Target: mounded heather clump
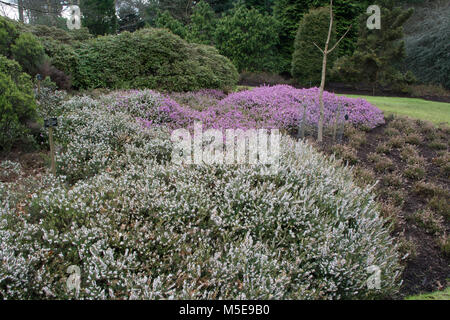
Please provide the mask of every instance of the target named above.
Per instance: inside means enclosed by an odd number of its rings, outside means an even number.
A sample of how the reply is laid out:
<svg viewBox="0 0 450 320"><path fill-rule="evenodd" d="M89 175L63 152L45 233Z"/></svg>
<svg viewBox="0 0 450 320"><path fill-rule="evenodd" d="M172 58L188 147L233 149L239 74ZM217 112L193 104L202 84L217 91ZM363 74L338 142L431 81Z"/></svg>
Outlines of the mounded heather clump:
<svg viewBox="0 0 450 320"><path fill-rule="evenodd" d="M145 128L126 112L119 111L87 98L75 98L65 104L66 113L60 117L57 140L59 146L57 167L66 175L54 180L44 179L21 197L14 193L13 183L0 183L0 285L0 298L71 298L75 293L66 290L67 268L73 264L81 268L81 285L78 299L339 299L386 297L397 292L400 284L401 269L396 247L379 214L370 188L361 189L352 182L351 170L316 152L309 146L285 136L281 140L281 162L276 174L265 172L263 168L252 166L178 166L170 162L171 146L168 132L162 126ZM381 290L368 290L367 280L373 274L366 268L375 265L381 269ZM82 168L91 168L87 176Z"/></svg>
<svg viewBox="0 0 450 320"><path fill-rule="evenodd" d="M89 97L77 97L64 104L65 115L59 117L60 125L55 133L60 150L57 154L56 159L58 163L58 173L63 175L71 182L95 175L106 169L111 170L113 165L118 167L125 166L130 162L135 162L141 159L154 159L158 161L169 160L172 152L169 131L164 127L156 127L151 130L143 130L142 119L134 117L124 111L136 112L139 108L139 102L146 98L145 102L146 110L150 110L149 106L159 97L149 94L152 92L142 92L142 94L127 100L117 100L116 104L109 103L108 98L100 104ZM128 108L116 109L125 104Z"/></svg>
<svg viewBox="0 0 450 320"><path fill-rule="evenodd" d="M243 110L254 110L253 113L258 115L262 118L269 116L274 124L287 128L298 125L298 119L302 117L303 106L306 107L307 122L317 124L319 117L319 88L303 89L297 89L287 85L279 85L270 87L261 87L251 90L231 94L225 99L221 101L221 105L232 105L239 106ZM325 125L332 125L338 117L339 122L343 120L348 114L348 121L354 125L372 128L384 123L383 112L363 99L356 99L337 96L334 93L324 92Z"/></svg>
<svg viewBox="0 0 450 320"><path fill-rule="evenodd" d="M191 127L194 121L201 121L208 128L276 128L290 131L297 128L305 113L305 125L317 126L319 115L319 107L318 102L319 92L318 88L306 89L297 89L287 85L279 85L271 87L266 86L244 91L233 93L219 100L210 99L210 107L206 107L204 103L197 103L190 96L183 101L180 94L173 100L169 95L163 99L160 110L170 117L172 127ZM384 123L383 112L365 100L337 96L331 93L325 92L324 96L325 110L325 126L330 127L336 123L342 123L348 114L348 122L356 126L367 128L373 128Z"/></svg>

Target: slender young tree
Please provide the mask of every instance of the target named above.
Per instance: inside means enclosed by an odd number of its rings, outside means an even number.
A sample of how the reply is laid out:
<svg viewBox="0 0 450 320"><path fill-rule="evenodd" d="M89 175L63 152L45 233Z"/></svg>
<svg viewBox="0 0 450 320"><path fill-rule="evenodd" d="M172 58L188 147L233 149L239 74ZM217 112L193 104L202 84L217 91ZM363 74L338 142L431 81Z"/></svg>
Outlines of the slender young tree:
<svg viewBox="0 0 450 320"><path fill-rule="evenodd" d="M24 13L23 0L18 0L18 7L19 15L19 19L23 24L24 22Z"/></svg>
<svg viewBox="0 0 450 320"><path fill-rule="evenodd" d="M313 44L323 53L322 70L321 81L319 97L320 109L320 114L318 126L318 141L321 142L323 141L323 132L324 112L323 91L324 91L326 76L327 61L327 57L330 53L334 51L338 45L345 37L351 28L351 25L338 41L334 45L331 49L329 49L332 30L333 28L333 0L330 0L330 22L328 34L324 49L320 48L314 41Z"/></svg>

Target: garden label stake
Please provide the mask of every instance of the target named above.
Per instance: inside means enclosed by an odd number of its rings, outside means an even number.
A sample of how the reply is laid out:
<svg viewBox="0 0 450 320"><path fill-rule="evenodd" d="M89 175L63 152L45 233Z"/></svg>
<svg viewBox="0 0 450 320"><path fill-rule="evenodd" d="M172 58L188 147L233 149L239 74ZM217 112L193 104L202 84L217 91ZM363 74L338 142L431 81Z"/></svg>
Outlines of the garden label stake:
<svg viewBox="0 0 450 320"><path fill-rule="evenodd" d="M350 117L346 114L344 118L344 120L342 120L339 127L338 138L338 143L341 144L343 140L344 131L345 127L345 123L349 118Z"/></svg>
<svg viewBox="0 0 450 320"><path fill-rule="evenodd" d="M341 105L339 104L335 119L333 127L333 142L336 141L336 135L337 127L341 112Z"/></svg>
<svg viewBox="0 0 450 320"><path fill-rule="evenodd" d="M41 89L41 85L42 75L41 74L37 74L36 76L38 88L38 95L40 96Z"/></svg>
<svg viewBox="0 0 450 320"><path fill-rule="evenodd" d="M297 137L301 139L303 139L305 136L305 124L306 110L306 106L307 105L303 104L303 113L301 118L301 120L299 116L299 120L298 131ZM296 102L300 102L296 99L295 100ZM301 110L300 108L299 112Z"/></svg>
<svg viewBox="0 0 450 320"><path fill-rule="evenodd" d="M56 170L55 155L55 151L53 135L53 128L58 126L57 118L51 118L47 120L45 120L45 127L49 129L49 141L50 145L51 161L51 171L54 176L56 176Z"/></svg>

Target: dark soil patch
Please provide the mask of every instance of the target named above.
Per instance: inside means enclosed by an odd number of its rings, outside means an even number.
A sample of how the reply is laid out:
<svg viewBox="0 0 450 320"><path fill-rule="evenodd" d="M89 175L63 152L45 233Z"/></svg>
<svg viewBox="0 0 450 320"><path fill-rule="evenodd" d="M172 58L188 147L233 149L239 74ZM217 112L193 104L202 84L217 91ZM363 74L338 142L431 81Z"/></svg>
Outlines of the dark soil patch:
<svg viewBox="0 0 450 320"><path fill-rule="evenodd" d="M0 153L0 163L6 160L8 160L20 163L22 171L25 176L35 175L45 170L45 156L42 152L38 151L34 152L28 152L21 150L14 150L8 153ZM17 177L9 177L7 181L0 181L3 182L12 182Z"/></svg>
<svg viewBox="0 0 450 320"><path fill-rule="evenodd" d="M432 233L416 222L412 217L419 210L428 208L429 199L426 195L414 192L414 185L418 181L404 176L403 185L396 187L389 187L395 191L400 190L404 195L404 203L400 206L401 214L397 217L399 221L393 233L401 241L407 239L414 244L415 252L407 258L403 278L403 284L401 290L401 296L409 295L440 290L447 286L447 282L450 277L450 259L443 251L439 243L440 238L450 234L450 224L447 217L443 219L443 230L439 233ZM424 134L422 143L416 146L420 155L425 161L425 176L420 180L439 187L443 192L448 204L448 193L450 185L448 177L442 168L433 163L433 159L449 151L450 136L448 130L433 129L447 145L447 150L436 151L427 146L431 140ZM365 143L354 149L358 158L356 166L370 170L374 172L377 180L381 181L387 173L376 173L375 164L368 159L369 154L375 153L378 145L386 143L391 137L384 132L392 125L392 119L387 119L387 123L365 133L366 137ZM391 160L394 165L393 172L403 176L407 164L400 154L403 147L397 148L391 147L388 153L381 156ZM331 154L335 143L326 137L324 142L319 146L313 142L321 151ZM377 199L381 202L389 201L389 194L383 193L386 186L379 182L376 191L378 195ZM341 144L349 146L352 138L347 135ZM404 119L405 123L416 125L417 121ZM404 130L400 130L400 136L406 135ZM411 131L411 126L404 129Z"/></svg>

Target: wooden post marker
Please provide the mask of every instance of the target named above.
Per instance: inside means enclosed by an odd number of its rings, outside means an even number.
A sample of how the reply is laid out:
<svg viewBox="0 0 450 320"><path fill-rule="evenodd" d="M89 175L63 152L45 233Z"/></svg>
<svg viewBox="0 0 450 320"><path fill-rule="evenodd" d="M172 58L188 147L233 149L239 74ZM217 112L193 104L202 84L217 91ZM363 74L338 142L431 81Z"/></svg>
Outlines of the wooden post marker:
<svg viewBox="0 0 450 320"><path fill-rule="evenodd" d="M38 94L40 97L41 87L42 76L41 74L37 74L36 76L38 88Z"/></svg>
<svg viewBox="0 0 450 320"><path fill-rule="evenodd" d="M58 123L57 118L51 118L47 120L45 120L44 124L46 128L49 128L49 141L50 145L51 161L51 171L54 176L56 176L56 172L55 153L55 149L53 135L53 128L58 126Z"/></svg>

